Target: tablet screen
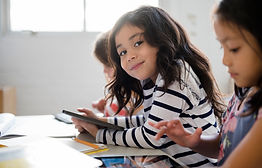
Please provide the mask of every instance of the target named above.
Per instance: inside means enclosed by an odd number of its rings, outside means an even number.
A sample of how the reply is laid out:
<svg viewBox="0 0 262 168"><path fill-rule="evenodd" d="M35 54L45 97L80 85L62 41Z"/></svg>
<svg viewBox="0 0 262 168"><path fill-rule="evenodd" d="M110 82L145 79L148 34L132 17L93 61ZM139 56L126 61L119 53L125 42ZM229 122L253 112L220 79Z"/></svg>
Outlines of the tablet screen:
<svg viewBox="0 0 262 168"><path fill-rule="evenodd" d="M99 167L104 168L121 168L125 167L130 168L168 168L172 167L175 168L180 168L184 167L182 166L168 156L166 155L155 155L157 156L151 155L147 155L143 156L117 156L95 157L98 159L102 161L103 163L103 165Z"/></svg>

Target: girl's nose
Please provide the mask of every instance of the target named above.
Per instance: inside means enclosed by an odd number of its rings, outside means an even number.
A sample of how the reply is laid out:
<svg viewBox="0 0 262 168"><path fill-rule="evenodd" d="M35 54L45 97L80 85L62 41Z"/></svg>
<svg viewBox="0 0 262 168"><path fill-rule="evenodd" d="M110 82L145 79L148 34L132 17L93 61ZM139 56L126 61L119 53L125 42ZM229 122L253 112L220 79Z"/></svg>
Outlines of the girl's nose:
<svg viewBox="0 0 262 168"><path fill-rule="evenodd" d="M223 64L228 67L232 65L232 63L229 53L225 52L224 51L223 58Z"/></svg>
<svg viewBox="0 0 262 168"><path fill-rule="evenodd" d="M131 52L128 58L128 62L129 62L135 59L136 58L136 54L132 53Z"/></svg>

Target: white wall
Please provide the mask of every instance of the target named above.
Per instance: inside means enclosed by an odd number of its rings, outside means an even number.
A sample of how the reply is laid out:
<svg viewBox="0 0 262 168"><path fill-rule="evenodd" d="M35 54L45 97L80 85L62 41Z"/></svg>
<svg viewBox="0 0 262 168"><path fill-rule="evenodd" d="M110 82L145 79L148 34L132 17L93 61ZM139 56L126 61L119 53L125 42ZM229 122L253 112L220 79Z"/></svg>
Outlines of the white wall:
<svg viewBox="0 0 262 168"><path fill-rule="evenodd" d="M229 75L228 75L226 67L222 63L222 59L223 53L221 49L220 50L221 46L217 40L212 26L212 13L214 5L217 0L165 0L161 1L165 7L166 11L185 28L193 44L197 46L210 60L212 70L221 91L226 94L232 93L233 89L233 82Z"/></svg>
<svg viewBox="0 0 262 168"><path fill-rule="evenodd" d="M0 85L10 85L16 87L17 93L17 115L38 114L47 114L60 112L64 108L73 110L78 107L89 106L92 101L102 96L103 96L103 87L105 83L102 67L92 55L92 47L96 34L88 34L88 35L80 33L76 35L67 35L63 34L59 35L55 34L54 35L25 36L5 36L0 38Z"/></svg>
<svg viewBox="0 0 262 168"><path fill-rule="evenodd" d="M2 33L0 37L0 86L7 85L16 87L17 93L17 115L55 114L64 109L74 110L78 107L90 107L91 102L96 99L103 96L103 87L105 83L101 65L95 59L92 54L92 45L98 33L58 33L38 34L34 36L27 34L22 35ZM165 9L186 28L194 44L200 48L210 59L215 76L222 91L226 93L230 92L231 88L228 84L230 81L225 69L221 62L222 54L219 50L219 44L216 42L210 22L210 8L215 0L160 0L160 5Z"/></svg>

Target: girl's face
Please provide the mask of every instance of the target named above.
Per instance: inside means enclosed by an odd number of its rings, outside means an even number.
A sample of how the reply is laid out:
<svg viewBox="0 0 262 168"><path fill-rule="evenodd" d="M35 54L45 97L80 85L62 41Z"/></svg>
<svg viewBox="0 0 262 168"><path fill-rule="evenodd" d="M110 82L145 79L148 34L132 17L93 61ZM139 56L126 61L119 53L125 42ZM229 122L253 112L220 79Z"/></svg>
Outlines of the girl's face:
<svg viewBox="0 0 262 168"><path fill-rule="evenodd" d="M241 28L241 33L238 28L238 27L224 22L216 18L214 21L214 26L216 35L224 50L223 60L223 64L228 67L228 71L238 87L247 87L256 86L258 81L262 74L262 60L261 58L262 54L261 49L258 44L255 38L248 32Z"/></svg>
<svg viewBox="0 0 262 168"><path fill-rule="evenodd" d="M150 78L154 81L156 80L157 74L157 68L156 64L158 48L153 47L148 44L145 40L143 35L144 31L138 27L127 24L125 24L116 35L115 39L116 47L118 54L120 57L121 63L121 67L131 76L135 78L140 80L144 80Z"/></svg>

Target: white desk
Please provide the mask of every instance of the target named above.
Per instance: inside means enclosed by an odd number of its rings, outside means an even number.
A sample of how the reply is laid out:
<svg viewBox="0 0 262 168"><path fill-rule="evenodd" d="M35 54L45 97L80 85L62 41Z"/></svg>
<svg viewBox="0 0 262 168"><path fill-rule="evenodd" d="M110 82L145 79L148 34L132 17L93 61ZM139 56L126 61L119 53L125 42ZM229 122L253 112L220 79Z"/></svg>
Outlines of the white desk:
<svg viewBox="0 0 262 168"><path fill-rule="evenodd" d="M66 137L71 138L75 136L77 132L73 124L67 124L62 122L55 119L53 115L38 115L34 116L16 116L17 127L15 128L18 130L11 130L14 131L9 133L14 133L28 135L26 134L32 135L36 135L38 134L42 136L61 137ZM107 146L109 150L92 154L90 156L94 157L109 156L131 156L152 155L167 155L167 154L160 150L156 149L144 149L128 147L109 145L107 145ZM85 140L89 142L95 142L95 139L89 134L79 134L76 136L80 139ZM178 161L176 161L182 165L184 165ZM58 139L59 141L59 138L55 138Z"/></svg>
<svg viewBox="0 0 262 168"><path fill-rule="evenodd" d="M102 164L102 162L94 158L77 151L62 143L52 138L36 136L37 137L26 136L23 138L31 138L31 141L26 144L19 145L0 148L0 167L3 168L11 167L14 168L60 168L58 167L69 168L76 167L80 168L84 168L88 167L92 168L96 168ZM23 137L19 137L16 139L20 139ZM13 138L13 140L17 138Z"/></svg>
<svg viewBox="0 0 262 168"><path fill-rule="evenodd" d="M11 134L30 135L36 135L54 137L71 137L76 135L77 131L72 124L67 124L59 121L55 119L56 118L52 115L34 115L30 116L16 116L15 119L15 124L8 132L7 130L7 134Z"/></svg>
<svg viewBox="0 0 262 168"><path fill-rule="evenodd" d="M131 147L118 146L112 145L107 145L107 146L109 150L92 154L90 154L90 156L95 157L115 156L140 156L147 155L152 156L161 155L165 155L170 156L161 150L157 149L143 149ZM95 143L95 139L90 134L86 133L82 133L77 135L77 137L82 140L85 140L89 142ZM183 168L188 168L184 164L177 160L171 157L169 157L179 164L182 165Z"/></svg>

